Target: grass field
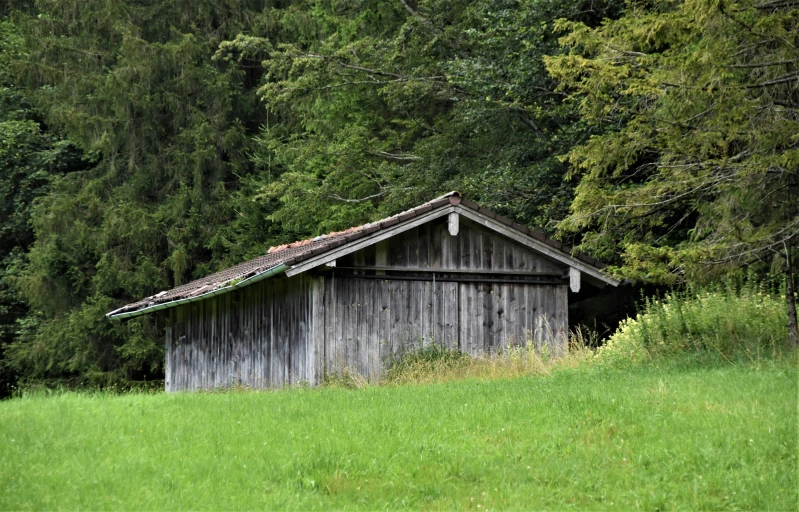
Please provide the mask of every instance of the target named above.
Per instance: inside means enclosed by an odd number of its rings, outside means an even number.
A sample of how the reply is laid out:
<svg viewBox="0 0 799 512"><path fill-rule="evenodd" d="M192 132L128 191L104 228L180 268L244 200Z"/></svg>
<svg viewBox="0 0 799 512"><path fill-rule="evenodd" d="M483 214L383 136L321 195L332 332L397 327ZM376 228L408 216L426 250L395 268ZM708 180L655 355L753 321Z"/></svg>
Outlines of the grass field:
<svg viewBox="0 0 799 512"><path fill-rule="evenodd" d="M590 368L562 369L550 375L491 381L478 380L410 386L194 394L112 395L63 394L16 399L0 403L0 509L341 509L415 508L464 510L565 508L797 510L797 367L783 362L754 366L647 366L624 371Z"/></svg>

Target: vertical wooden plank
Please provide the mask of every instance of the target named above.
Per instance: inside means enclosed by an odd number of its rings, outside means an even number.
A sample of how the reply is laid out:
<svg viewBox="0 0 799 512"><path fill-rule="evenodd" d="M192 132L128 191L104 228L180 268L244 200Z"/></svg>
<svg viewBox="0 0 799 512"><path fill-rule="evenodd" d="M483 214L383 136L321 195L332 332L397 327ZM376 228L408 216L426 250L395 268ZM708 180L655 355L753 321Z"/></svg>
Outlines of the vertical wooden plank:
<svg viewBox="0 0 799 512"><path fill-rule="evenodd" d="M192 352L191 354L192 345L191 341L194 337L194 330L193 317L191 314L191 304L185 304L185 339L183 340L185 361L184 365L185 383L185 389L190 391L192 384L191 378L192 374Z"/></svg>
<svg viewBox="0 0 799 512"><path fill-rule="evenodd" d="M399 281L389 281L388 286L390 287L389 306L389 326L388 328L389 334L387 342L387 359L393 359L397 351L400 334L400 325L402 318L404 302L402 293L406 283Z"/></svg>
<svg viewBox="0 0 799 512"><path fill-rule="evenodd" d="M422 331L424 310L423 305L423 282L419 281L409 281L412 291L409 310L409 314L407 322L408 329L410 333L410 342L413 351L423 346L423 333Z"/></svg>
<svg viewBox="0 0 799 512"><path fill-rule="evenodd" d="M495 301L493 284L481 284L480 287L482 294L482 327L481 331L482 341L482 351L487 354L495 351L493 332L495 320L494 315L494 305ZM484 255L483 264L487 264L488 260L485 257L486 251L484 250Z"/></svg>
<svg viewBox="0 0 799 512"><path fill-rule="evenodd" d="M426 223L416 228L417 238L417 258L416 267L426 269L430 267L430 256L429 252L431 243L430 242L430 224Z"/></svg>
<svg viewBox="0 0 799 512"><path fill-rule="evenodd" d="M528 252L518 246L515 246L514 251L514 258L517 262L517 267L519 270L536 271L535 261L531 258Z"/></svg>
<svg viewBox="0 0 799 512"><path fill-rule="evenodd" d="M242 338L239 377L239 383L246 386L249 382L253 332L252 331L252 317L253 287L249 286L242 289L243 300L242 313L242 318L244 329L244 334Z"/></svg>
<svg viewBox="0 0 799 512"><path fill-rule="evenodd" d="M261 305L260 294L263 282L251 285L252 291L252 302L250 306L251 342L251 351L249 355L249 367L248 382L251 387L256 388L260 388L260 378L261 356L262 345L260 341L261 326L260 325L260 309Z"/></svg>
<svg viewBox="0 0 799 512"><path fill-rule="evenodd" d="M420 305L419 315L415 320L418 326L417 330L420 342L420 346L425 346L430 344L432 335L431 331L432 317L432 313L431 309L432 303L431 295L432 289L432 282L428 281L418 281L419 297L419 307Z"/></svg>
<svg viewBox="0 0 799 512"><path fill-rule="evenodd" d="M366 378L368 377L366 366L367 357L366 334L366 325L368 321L365 314L366 309L367 293L365 280L353 280L351 288L354 293L353 330L353 347L355 351L351 367L360 375Z"/></svg>
<svg viewBox="0 0 799 512"><path fill-rule="evenodd" d="M212 309L207 301L199 301L197 311L198 336L195 345L196 365L194 369L196 374L197 384L197 389L207 389L211 363L209 359L209 349L211 342L211 333L213 325Z"/></svg>
<svg viewBox="0 0 799 512"><path fill-rule="evenodd" d="M291 287L293 291L293 308L291 324L292 332L291 341L293 349L292 352L292 365L294 373L291 383L296 386L303 380L305 355L304 351L305 345L303 342L307 328L303 321L304 318L303 313L305 305L305 287L308 275L307 272L288 280L296 283Z"/></svg>
<svg viewBox="0 0 799 512"><path fill-rule="evenodd" d="M325 338L325 276L317 276L312 283L312 301L310 314L311 316L311 348L309 362L310 368L313 370L309 372L311 385L316 385L321 384L323 379Z"/></svg>
<svg viewBox="0 0 799 512"><path fill-rule="evenodd" d="M440 264L439 268L444 269L449 269L453 268L452 257L452 246L457 243L457 239L455 237L451 237L446 230L440 228L438 232L437 240L438 238L441 253L440 260Z"/></svg>
<svg viewBox="0 0 799 512"><path fill-rule="evenodd" d="M289 362L288 385L297 385L300 372L299 363L302 357L299 353L298 334L298 321L297 319L300 299L301 295L298 282L292 278L286 278L287 292L289 298L288 302L287 329L287 335ZM305 277L302 274L300 278Z"/></svg>
<svg viewBox="0 0 799 512"><path fill-rule="evenodd" d="M441 337L442 341L447 348L455 350L459 349L457 342L457 332L455 332L458 320L457 315L458 308L457 301L457 283L447 282L441 284L441 289L439 305L441 329Z"/></svg>
<svg viewBox="0 0 799 512"><path fill-rule="evenodd" d="M355 325L354 318L354 293L352 289L352 281L342 277L339 281L339 298L341 306L341 318L338 326L340 330L338 341L338 353L337 355L339 368L351 367L350 357L353 352L352 341L353 343L353 329Z"/></svg>
<svg viewBox="0 0 799 512"><path fill-rule="evenodd" d="M451 299L451 285L456 283L446 282L438 282L437 280L433 297L434 301L433 305L435 312L433 326L434 336L436 343L447 348L452 348L451 337L448 331L448 325L450 321L448 310L452 306Z"/></svg>
<svg viewBox="0 0 799 512"><path fill-rule="evenodd" d="M295 283L292 282L292 279L286 278L286 294L289 298L286 302L286 349L287 363L286 384L290 386L297 383L297 376L298 372L297 363L298 356L297 351L297 335L296 331L297 323L297 305L298 295Z"/></svg>
<svg viewBox="0 0 799 512"><path fill-rule="evenodd" d="M288 330L289 356L289 385L296 385L299 381L301 370L300 364L302 360L299 341L300 335L299 330L300 326L299 317L299 313L302 297L302 280L307 274L303 274L294 278L287 278L286 281L289 298Z"/></svg>
<svg viewBox="0 0 799 512"><path fill-rule="evenodd" d="M384 284L384 289L382 299L383 305L386 309L382 312L384 322L381 328L384 334L383 344L381 347L381 360L385 368L387 369L392 358L392 330L394 310L394 294L396 293L395 286L396 281L387 280Z"/></svg>
<svg viewBox="0 0 799 512"><path fill-rule="evenodd" d="M554 354L559 357L566 354L568 350L568 288L563 285L557 285L549 287L553 289L555 314L556 326L556 337Z"/></svg>
<svg viewBox="0 0 799 512"><path fill-rule="evenodd" d="M375 244L375 266L379 267L383 267L388 266L388 259L387 255L388 249L388 243L385 239ZM376 272L377 275L385 275L385 271L381 270Z"/></svg>
<svg viewBox="0 0 799 512"><path fill-rule="evenodd" d="M165 329L165 361L164 365L165 379L165 392L172 392L172 379L171 374L173 365L172 358L173 360L172 351L172 331L173 329L172 325L167 325ZM171 311L167 314L171 315Z"/></svg>
<svg viewBox="0 0 799 512"><path fill-rule="evenodd" d="M189 341L189 345L191 350L190 363L190 389L194 390L199 387L199 380L198 376L199 370L199 353L198 346L201 342L202 332L202 318L200 310L201 302L191 303L191 318L190 322L192 329L192 335Z"/></svg>
<svg viewBox="0 0 799 512"><path fill-rule="evenodd" d="M246 292L249 290L245 289L232 292L238 294L240 298L240 305L237 311L237 315L239 322L239 336L235 339L236 346L234 386L242 384L242 365L244 357L244 345L247 338L246 307L247 302L246 297Z"/></svg>
<svg viewBox="0 0 799 512"><path fill-rule="evenodd" d="M407 249L407 258L406 263L407 267L414 268L418 267L419 255L419 228L415 227L405 232L403 237L405 241L405 245Z"/></svg>
<svg viewBox="0 0 799 512"><path fill-rule="evenodd" d="M502 284L495 284L493 287L493 312L492 317L494 322L492 334L495 350L499 352L505 352L507 348L505 333L504 317L505 313L505 295L506 285Z"/></svg>
<svg viewBox="0 0 799 512"><path fill-rule="evenodd" d="M380 333L379 329L380 309L380 296L379 291L382 287L382 281L376 280L367 280L369 292L369 306L367 310L367 351L368 355L367 364L370 380L375 382L381 377L381 368L379 355L380 345Z"/></svg>
<svg viewBox="0 0 799 512"><path fill-rule="evenodd" d="M521 325L525 332L525 341L530 341L530 343L534 345L535 341L534 336L533 325L531 320L534 313L532 305L530 303L529 285L522 285L520 288L520 297Z"/></svg>
<svg viewBox="0 0 799 512"><path fill-rule="evenodd" d="M362 316L364 320L363 339L363 363L365 372L364 377L368 379L371 383L376 380L379 374L379 370L375 365L376 359L374 355L377 349L376 336L376 329L377 317L375 314L375 292L380 282L379 280L363 280L361 289L363 294L362 309Z"/></svg>
<svg viewBox="0 0 799 512"><path fill-rule="evenodd" d="M395 236L387 239L388 249L388 258L389 266L406 267L408 263L408 248L404 238L399 236Z"/></svg>
<svg viewBox="0 0 799 512"><path fill-rule="evenodd" d="M362 267L366 265L364 251L360 250L353 253L352 252L353 264L356 267ZM362 271L353 271L357 274L362 273Z"/></svg>
<svg viewBox="0 0 799 512"><path fill-rule="evenodd" d="M364 280L354 280L351 283L351 289L354 295L353 318L353 327L352 331L353 343L351 346L354 350L353 358L351 360L351 367L360 375L364 377L368 377L365 366L366 356L366 350L365 335L367 318L364 313L366 308L366 290Z"/></svg>
<svg viewBox="0 0 799 512"><path fill-rule="evenodd" d="M351 322L351 298L349 293L348 280L344 278L338 278L336 296L338 307L338 316L336 324L336 339L335 364L336 372L340 372L347 363L349 339L347 339L349 334L348 327Z"/></svg>
<svg viewBox="0 0 799 512"><path fill-rule="evenodd" d="M234 298L232 293L223 294L225 311L224 318L224 334L219 343L218 350L220 354L220 361L218 367L218 375L217 382L219 386L226 386L230 380L230 376L231 340L234 335L234 322L233 318L234 310Z"/></svg>
<svg viewBox="0 0 799 512"><path fill-rule="evenodd" d="M264 326L265 346L264 379L268 386L272 387L275 385L274 378L274 319L273 312L275 299L274 296L274 284L271 279L264 283L264 298L265 306L263 311L265 327Z"/></svg>
<svg viewBox="0 0 799 512"><path fill-rule="evenodd" d="M547 339L550 332L550 320L549 313L546 302L546 293L540 287L533 285L529 286L531 292L534 296L535 308L536 313L534 318L535 322L535 326L538 330L538 344L539 348L543 348L544 344L547 343Z"/></svg>
<svg viewBox="0 0 799 512"><path fill-rule="evenodd" d="M455 268L462 269L469 269L474 268L471 263L472 247L472 229L462 229L457 237L458 254L457 265Z"/></svg>
<svg viewBox="0 0 799 512"><path fill-rule="evenodd" d="M472 356L473 351L472 348L472 328L475 321L474 308L474 297L472 291L474 286L467 283L458 283L459 289L459 302L460 306L459 311L459 339L461 351Z"/></svg>
<svg viewBox="0 0 799 512"><path fill-rule="evenodd" d="M335 336L334 324L337 314L336 306L333 300L332 300L335 288L335 277L331 275L330 279L325 283L324 298L325 309L324 322L324 364L322 370L322 379L330 371L334 346L334 334Z"/></svg>
<svg viewBox="0 0 799 512"><path fill-rule="evenodd" d="M278 278L273 280L272 295L273 298L272 319L273 343L272 376L274 386L279 387L283 385L284 369L284 359L282 321L282 309L284 298L283 294L282 279Z"/></svg>
<svg viewBox="0 0 799 512"><path fill-rule="evenodd" d="M469 304L468 295L467 284L463 283L456 283L458 287L459 306L458 311L459 316L458 320L459 332L458 336L459 340L459 347L462 352L469 354L470 352L470 348L468 334L468 312L471 305ZM459 235L465 234L462 228Z"/></svg>
<svg viewBox="0 0 799 512"><path fill-rule="evenodd" d="M523 345L524 341L518 328L517 319L517 291L518 285L513 284L509 284L506 291L505 304L506 337L508 345Z"/></svg>
<svg viewBox="0 0 799 512"><path fill-rule="evenodd" d="M173 324L173 342L172 365L171 379L172 385L172 391L177 391L181 389L181 383L179 379L179 376L183 366L181 359L181 354L180 345L182 332L182 323L181 306L177 306L172 312Z"/></svg>
<svg viewBox="0 0 799 512"><path fill-rule="evenodd" d="M313 369L312 354L312 332L313 328L310 316L311 307L313 296L313 276L309 273L302 274L304 280L302 290L302 302L298 313L300 324L298 340L300 344L301 365L301 374L299 377L299 382L305 384L309 384L313 381L312 374Z"/></svg>
<svg viewBox="0 0 799 512"><path fill-rule="evenodd" d="M481 230L480 242L481 244L481 269L492 269L494 260L493 254L495 237L490 233Z"/></svg>
<svg viewBox="0 0 799 512"><path fill-rule="evenodd" d="M256 369L256 386L259 388L267 387L264 374L266 359L267 344L268 342L266 338L267 327L264 321L264 311L266 306L264 294L267 282L263 281L257 284L257 307L255 311L257 319L256 323L257 343L257 359L255 363Z"/></svg>
<svg viewBox="0 0 799 512"><path fill-rule="evenodd" d="M430 231L430 254L429 258L430 268L437 269L441 269L444 256L442 248L442 235L444 224L439 222L432 227Z"/></svg>
<svg viewBox="0 0 799 512"><path fill-rule="evenodd" d="M295 328L297 324L297 295L296 284L292 278L286 278L286 355L288 359L287 363L286 384L290 386L296 384L297 372L297 344Z"/></svg>

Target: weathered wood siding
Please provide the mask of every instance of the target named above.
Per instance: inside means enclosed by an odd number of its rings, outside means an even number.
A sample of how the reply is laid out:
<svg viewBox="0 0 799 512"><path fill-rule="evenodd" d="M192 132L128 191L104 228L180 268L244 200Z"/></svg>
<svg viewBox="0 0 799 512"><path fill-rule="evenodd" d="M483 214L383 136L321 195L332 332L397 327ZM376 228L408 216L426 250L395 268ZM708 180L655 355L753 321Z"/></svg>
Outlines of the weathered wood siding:
<svg viewBox="0 0 799 512"><path fill-rule="evenodd" d="M391 360L403 350L434 342L472 354L504 351L510 344L549 343L555 351L562 350L566 341L568 284L562 278L568 269L516 243L461 218L458 236L449 235L446 218L441 218L336 260L336 269L323 268L290 277L271 278L235 291L177 307L169 311L166 333L166 391L209 389L233 385L268 387L321 382L325 372L336 372L346 367L370 379L378 380ZM517 280L546 275L553 279L549 284L533 284Z"/></svg>
<svg viewBox="0 0 799 512"><path fill-rule="evenodd" d="M313 279L311 275L302 274L291 278L280 277L269 279L235 291L173 308L166 329L165 386L167 391L209 389L233 385L243 385L261 388L297 384L302 382L315 383L314 362L314 347L310 340L313 329Z"/></svg>
<svg viewBox="0 0 799 512"><path fill-rule="evenodd" d="M317 311L317 322L324 325L324 354L326 371L337 371L345 367L373 380L379 378L392 358L405 348L435 342L473 355L504 350L510 345L523 344L530 340L538 344L549 343L555 351L564 349L568 322L568 289L566 284L548 284L468 282L482 277L511 279L540 274L564 275L568 268L536 254L516 243L462 219L459 234L453 237L448 233L446 219L440 219L341 258L336 263L337 269L324 278L324 309ZM391 268L435 270L440 279L457 275L446 270L475 271L470 274L458 274L459 282L433 282L432 273L426 273L427 280L379 279L379 275L389 273ZM357 278L358 267L375 267L388 269L371 273L373 278Z"/></svg>

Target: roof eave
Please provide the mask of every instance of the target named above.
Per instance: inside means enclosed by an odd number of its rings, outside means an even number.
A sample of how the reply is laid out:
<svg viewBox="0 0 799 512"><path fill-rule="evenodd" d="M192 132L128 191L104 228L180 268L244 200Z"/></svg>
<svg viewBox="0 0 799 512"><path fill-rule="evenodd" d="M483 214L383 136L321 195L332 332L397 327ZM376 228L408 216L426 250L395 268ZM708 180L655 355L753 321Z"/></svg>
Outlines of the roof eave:
<svg viewBox="0 0 799 512"><path fill-rule="evenodd" d="M575 268L597 280L612 286L616 287L622 282L610 276L597 267L579 259L532 236L510 223L494 219L489 216L466 205L457 208L458 212L471 220L518 241L538 252L569 266Z"/></svg>
<svg viewBox="0 0 799 512"><path fill-rule="evenodd" d="M161 303L130 311L118 312L125 308L124 307L106 314L106 317L112 320L120 320L174 307L184 304L206 299L214 296L233 291L240 288L271 277L284 272L291 267L285 264L281 264L267 270L240 281L232 285L223 286L214 290L196 296L183 298L167 302Z"/></svg>

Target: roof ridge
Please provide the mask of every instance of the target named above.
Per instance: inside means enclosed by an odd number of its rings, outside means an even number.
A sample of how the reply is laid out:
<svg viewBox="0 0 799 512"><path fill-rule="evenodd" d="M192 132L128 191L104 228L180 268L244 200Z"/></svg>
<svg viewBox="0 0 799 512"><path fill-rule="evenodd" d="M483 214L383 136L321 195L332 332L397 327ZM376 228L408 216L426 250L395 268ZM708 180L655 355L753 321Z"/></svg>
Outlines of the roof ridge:
<svg viewBox="0 0 799 512"><path fill-rule="evenodd" d="M269 247L266 254L271 254L285 249L307 245L311 243L349 233L353 233L380 223L393 218L398 217L441 200L453 197L462 197L459 191L451 191L425 203L393 215L368 223L351 227L341 231L335 231L296 241Z"/></svg>

